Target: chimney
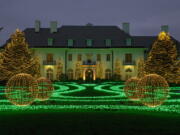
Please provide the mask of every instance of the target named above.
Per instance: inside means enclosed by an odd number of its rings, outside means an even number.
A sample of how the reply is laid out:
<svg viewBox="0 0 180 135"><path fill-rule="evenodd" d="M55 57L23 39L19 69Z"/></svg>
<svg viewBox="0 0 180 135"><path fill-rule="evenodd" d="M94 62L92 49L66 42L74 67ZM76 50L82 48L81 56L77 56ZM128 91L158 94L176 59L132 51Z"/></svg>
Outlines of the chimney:
<svg viewBox="0 0 180 135"><path fill-rule="evenodd" d="M57 32L57 21L51 21L50 24L50 33L54 33Z"/></svg>
<svg viewBox="0 0 180 135"><path fill-rule="evenodd" d="M36 20L35 23L35 32L39 32L40 30L40 29L41 25L40 27L41 24L39 20Z"/></svg>
<svg viewBox="0 0 180 135"><path fill-rule="evenodd" d="M161 33L163 31L167 33L169 32L169 26L167 25L162 25L161 28Z"/></svg>
<svg viewBox="0 0 180 135"><path fill-rule="evenodd" d="M122 25L123 29L124 32L128 34L129 34L130 30L130 24L128 22L124 22Z"/></svg>

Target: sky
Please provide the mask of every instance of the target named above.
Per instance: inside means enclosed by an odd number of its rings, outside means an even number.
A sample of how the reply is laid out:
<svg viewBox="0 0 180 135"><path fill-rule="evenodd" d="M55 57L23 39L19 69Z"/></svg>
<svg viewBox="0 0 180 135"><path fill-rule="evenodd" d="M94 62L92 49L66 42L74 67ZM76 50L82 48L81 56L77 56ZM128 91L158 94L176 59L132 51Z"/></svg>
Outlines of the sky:
<svg viewBox="0 0 180 135"><path fill-rule="evenodd" d="M49 27L50 21L58 21L58 27L65 25L86 25L87 23L91 23L94 25L114 25L122 28L122 22L130 22L130 34L140 36L153 36L157 35L160 31L161 25L169 25L169 31L170 35L180 41L180 0L0 0L0 27L3 27L3 29L0 33L0 45L4 44L11 34L18 28L22 30L26 28L34 27L35 20L41 20L41 27Z"/></svg>

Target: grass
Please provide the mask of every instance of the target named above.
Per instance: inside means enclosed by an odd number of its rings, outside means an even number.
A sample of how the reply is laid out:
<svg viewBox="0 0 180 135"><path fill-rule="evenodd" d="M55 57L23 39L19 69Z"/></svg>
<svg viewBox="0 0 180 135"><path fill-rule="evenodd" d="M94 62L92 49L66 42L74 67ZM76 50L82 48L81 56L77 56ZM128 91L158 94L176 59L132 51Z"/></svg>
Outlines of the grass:
<svg viewBox="0 0 180 135"><path fill-rule="evenodd" d="M137 135L142 134L151 135L156 134L160 135L161 134L165 135L166 134L179 135L180 133L179 127L180 119L180 113L175 113L172 111L166 112L158 110L152 111L143 110L139 109L107 109L111 105L124 105L124 107L135 106L135 107L140 105L133 101L129 100L125 97L116 97L108 98L117 94L112 93L118 91L119 88L111 90L112 86L121 85L122 84L112 82L106 83L100 83L95 85L91 84L91 86L80 84L78 85L86 87L86 89L77 91L78 87L75 83L67 82L65 83L61 83L55 87L55 91L59 94L59 97L52 96L50 100L41 102L39 101L34 102L32 106L41 105L43 106L51 104L54 105L66 105L67 107L73 105L77 105L81 107L78 109L69 108L59 109L49 109L25 110L8 110L0 112L0 135L12 135L16 134L31 135L53 135L51 134L69 135L73 134L74 135L113 135L130 134ZM88 105L93 106L106 105L106 109L83 109L83 105ZM171 92L171 96L168 100L176 99L180 99L180 94L175 95L180 90L176 89ZM101 91L95 90L94 87L98 86L102 84ZM174 102L168 102L164 104L165 110L167 105L174 105ZM103 101L93 101L95 100L99 100L101 96L104 96ZM69 88L63 92L63 87L65 86ZM90 101L83 101L83 97L89 100ZM107 90L111 92L109 93L102 90ZM88 98L93 97L93 96L97 98L93 99ZM122 101L117 100L122 98Z"/></svg>
<svg viewBox="0 0 180 135"><path fill-rule="evenodd" d="M131 111L113 111L109 112L103 111L89 111L85 112L80 110L76 111L69 110L55 111L48 110L44 112L39 111L35 112L12 112L0 113L0 126L1 134L5 135L12 134L28 134L39 135L43 134L47 135L54 134L67 135L71 134L76 135L110 135L117 134L115 135L126 134L134 134L132 135L141 134L151 135L154 134L161 134L165 135L167 134L171 134L175 135L179 133L179 127L178 123L180 123L180 119L179 115L172 115L168 113L154 113Z"/></svg>
<svg viewBox="0 0 180 135"><path fill-rule="evenodd" d="M93 96L91 97L98 96L108 96L117 95L113 93L107 93L100 91L98 91L94 90L94 86L86 86L86 89L85 90L76 92L68 93L61 94L61 95L68 96L73 96L82 97L86 97Z"/></svg>

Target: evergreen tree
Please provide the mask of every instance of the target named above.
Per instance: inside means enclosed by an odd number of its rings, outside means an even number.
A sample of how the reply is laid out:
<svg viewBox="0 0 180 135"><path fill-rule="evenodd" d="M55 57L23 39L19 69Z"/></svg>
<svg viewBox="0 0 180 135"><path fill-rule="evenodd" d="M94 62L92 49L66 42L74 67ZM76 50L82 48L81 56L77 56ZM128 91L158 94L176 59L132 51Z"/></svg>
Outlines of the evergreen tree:
<svg viewBox="0 0 180 135"><path fill-rule="evenodd" d="M144 69L144 61L141 57L141 59L139 59L138 64L138 72L137 77L140 78L144 77L145 74Z"/></svg>
<svg viewBox="0 0 180 135"><path fill-rule="evenodd" d="M113 78L115 81L119 81L121 78L121 63L119 59L116 59L114 73Z"/></svg>
<svg viewBox="0 0 180 135"><path fill-rule="evenodd" d="M38 78L40 75L40 67L39 60L37 57L33 57L33 53L28 49L28 45L25 40L25 34L18 29L17 28L16 32L11 35L11 42L6 45L4 50L1 54L0 73L0 80L7 81L14 75L20 73L26 73L31 74L33 77Z"/></svg>
<svg viewBox="0 0 180 135"><path fill-rule="evenodd" d="M163 77L168 81L168 83L175 81L176 80L172 80L172 76L176 75L172 72L174 69L174 64L177 59L177 53L176 46L172 40L171 39L168 33L162 32L161 32L158 37L156 41L154 43L151 50L145 63L145 74L148 74L155 73L162 76Z"/></svg>

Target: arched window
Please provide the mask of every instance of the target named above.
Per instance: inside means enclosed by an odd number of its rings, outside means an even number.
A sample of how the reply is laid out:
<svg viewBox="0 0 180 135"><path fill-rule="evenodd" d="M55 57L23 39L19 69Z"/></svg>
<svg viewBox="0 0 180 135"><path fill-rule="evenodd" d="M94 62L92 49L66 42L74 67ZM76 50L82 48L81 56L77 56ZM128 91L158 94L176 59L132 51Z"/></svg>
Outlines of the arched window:
<svg viewBox="0 0 180 135"><path fill-rule="evenodd" d="M68 76L68 80L73 80L73 70L72 69L68 69L67 76Z"/></svg>
<svg viewBox="0 0 180 135"><path fill-rule="evenodd" d="M106 69L105 73L105 77L107 80L111 79L111 70L110 69Z"/></svg>
<svg viewBox="0 0 180 135"><path fill-rule="evenodd" d="M53 69L49 68L47 70L47 78L51 80L53 80Z"/></svg>

